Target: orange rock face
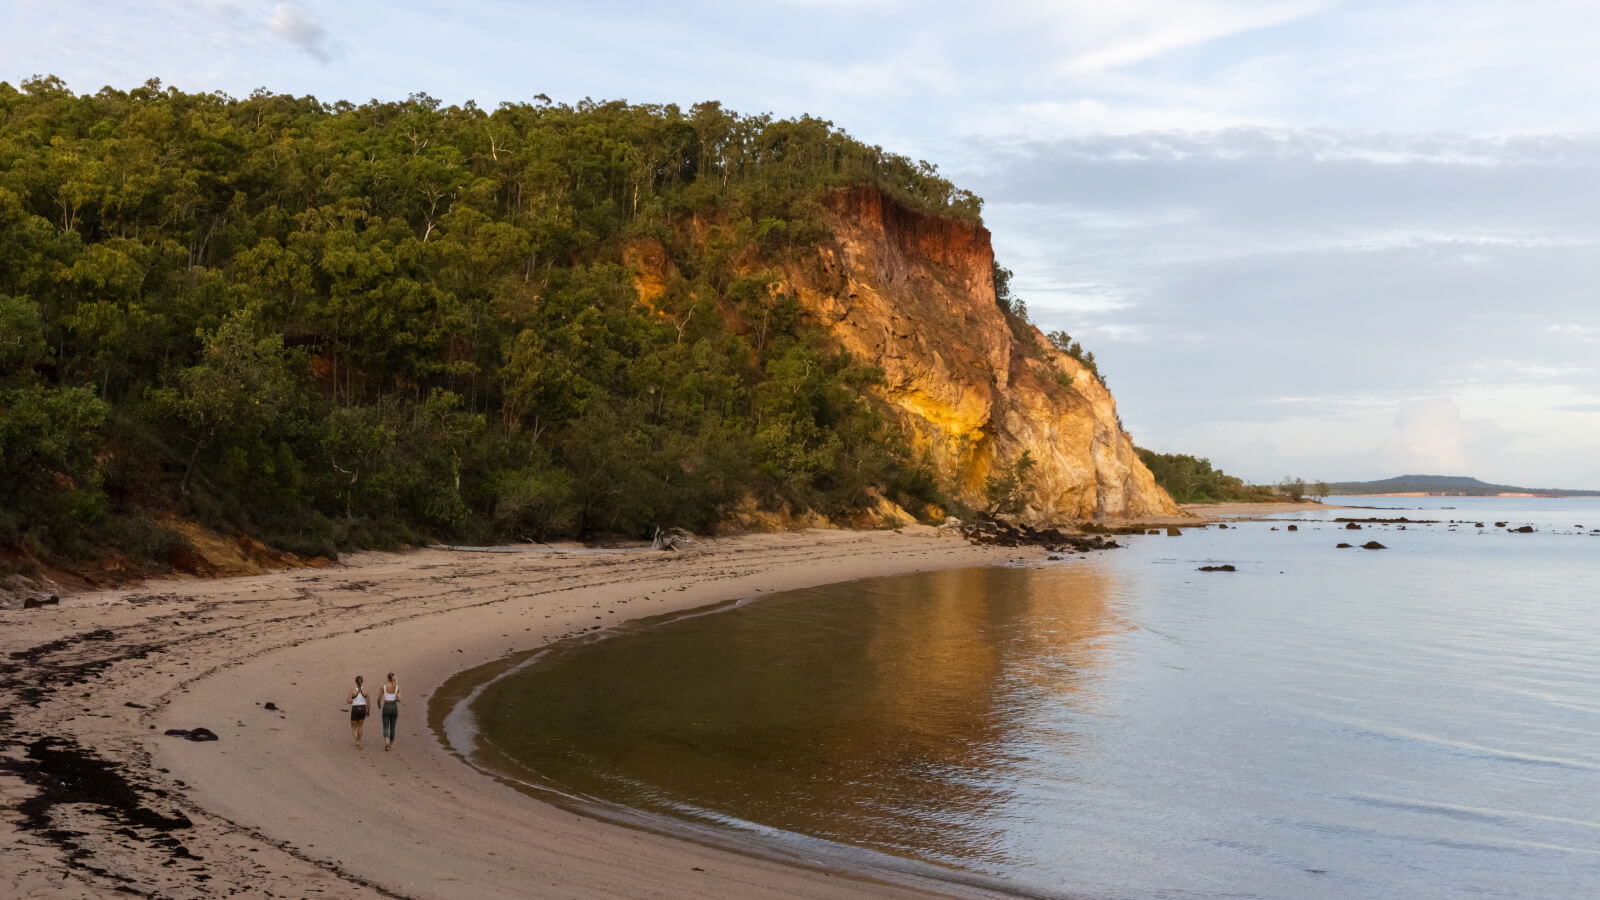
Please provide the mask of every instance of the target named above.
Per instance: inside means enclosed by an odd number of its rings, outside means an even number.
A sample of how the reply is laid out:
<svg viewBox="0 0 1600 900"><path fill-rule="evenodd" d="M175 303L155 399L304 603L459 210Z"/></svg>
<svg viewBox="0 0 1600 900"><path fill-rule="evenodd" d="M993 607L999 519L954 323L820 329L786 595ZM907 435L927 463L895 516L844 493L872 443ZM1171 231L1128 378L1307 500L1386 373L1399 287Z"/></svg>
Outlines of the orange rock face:
<svg viewBox="0 0 1600 900"><path fill-rule="evenodd" d="M942 480L975 508L985 506L984 485L993 470L1029 452L1037 464L1030 473L1033 501L1021 518L1034 522L1172 515L1180 511L1142 463L1119 423L1114 399L1096 377L1075 360L1052 347L1036 327L1011 324L995 302L990 233L980 224L925 215L900 206L870 187L833 193L827 203L834 237L808 256L774 266L782 279L775 289L798 297L808 317L834 337L855 359L884 370L883 398L917 448L930 454ZM652 255L637 252L629 262L645 270ZM641 272L641 286L652 289L660 278Z"/></svg>
<svg viewBox="0 0 1600 900"><path fill-rule="evenodd" d="M969 503L982 506L984 484L995 465L1011 463L1027 451L1037 463L1031 474L1034 501L1023 518L1036 521L1169 515L1179 510L1144 467L1119 423L1114 399L1094 375L1075 360L1051 347L1039 330L1028 325L1014 331L995 301L992 276L993 254L988 231L976 223L937 218L906 210L870 188L835 193L829 202L835 241L818 249L816 262L785 266L785 289L798 296L809 314L857 358L883 368L886 378L885 397L920 448L929 450L942 477L957 486Z"/></svg>

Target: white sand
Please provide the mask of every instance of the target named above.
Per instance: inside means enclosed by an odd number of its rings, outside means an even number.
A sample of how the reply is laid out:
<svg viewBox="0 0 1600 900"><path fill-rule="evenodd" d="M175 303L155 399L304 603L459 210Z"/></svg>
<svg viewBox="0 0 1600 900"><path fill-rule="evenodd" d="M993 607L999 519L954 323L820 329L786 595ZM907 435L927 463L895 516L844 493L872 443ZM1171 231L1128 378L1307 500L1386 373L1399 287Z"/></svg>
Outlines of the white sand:
<svg viewBox="0 0 1600 900"><path fill-rule="evenodd" d="M64 645L21 662L20 681L51 682L53 666L104 659L117 660L79 685L61 685L35 709L12 701L12 737L63 736L120 765L136 781L170 793L166 798L140 795L147 807L164 815L181 809L195 824L172 834L199 861L173 856L172 848L117 833L127 821L83 804L51 807L51 827L75 830L82 854L71 867L61 847L16 824L18 807L35 789L0 769L0 799L11 813L0 827L0 897L109 896L119 883L141 894L167 897L268 896L495 898L502 897L810 897L979 895L954 883L871 876L777 861L612 824L541 803L473 769L446 749L426 725L427 698L450 674L590 628L766 592L872 576L1039 556L1037 549L978 548L923 527L902 533L827 531L725 538L680 553L480 553L439 550L358 556L339 566L215 581L177 581L66 598L58 609L0 612L0 659L65 637ZM390 670L398 674L404 696L395 751L384 753L378 719L368 719L363 750L354 748L342 700L355 673L375 692ZM165 729L197 726L218 732L218 742L196 743L162 735ZM145 658L121 658L137 647L158 648ZM104 640L78 638L102 627L112 633Z"/></svg>

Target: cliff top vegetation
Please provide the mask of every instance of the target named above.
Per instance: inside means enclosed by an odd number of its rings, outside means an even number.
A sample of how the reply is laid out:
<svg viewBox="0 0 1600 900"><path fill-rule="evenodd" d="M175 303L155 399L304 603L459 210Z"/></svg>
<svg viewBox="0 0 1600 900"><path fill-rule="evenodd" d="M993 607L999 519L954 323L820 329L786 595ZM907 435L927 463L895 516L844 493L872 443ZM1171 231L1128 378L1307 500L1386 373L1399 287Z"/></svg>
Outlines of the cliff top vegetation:
<svg viewBox="0 0 1600 900"><path fill-rule="evenodd" d="M244 99L147 85L81 95L50 77L0 86L0 464L0 545L17 558L117 553L160 561L180 539L157 522L170 513L306 554L425 540L649 534L655 525L709 528L736 501L833 514L866 505L880 491L912 507L938 498L938 487L862 394L877 376L808 329L794 299L772 293L758 263L814 245L829 234L821 198L838 187L870 185L910 210L977 221L982 201L941 177L934 167L861 143L822 119L736 115L712 101L687 108L602 102L446 106L427 96L357 105L259 91ZM670 316L639 303L622 252L640 238L654 238L671 254Z"/></svg>

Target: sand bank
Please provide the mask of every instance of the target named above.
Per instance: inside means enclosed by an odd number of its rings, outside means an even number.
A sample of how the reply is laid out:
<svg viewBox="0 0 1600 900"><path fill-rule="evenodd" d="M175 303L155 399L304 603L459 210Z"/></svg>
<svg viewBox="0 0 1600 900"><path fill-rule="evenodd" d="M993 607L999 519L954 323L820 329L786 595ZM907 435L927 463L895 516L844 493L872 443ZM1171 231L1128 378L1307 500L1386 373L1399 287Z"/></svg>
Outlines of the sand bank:
<svg viewBox="0 0 1600 900"><path fill-rule="evenodd" d="M1185 512L1203 519L1210 520L1250 519L1291 513L1348 508L1337 504L1313 502L1302 502L1187 504L1182 507Z"/></svg>
<svg viewBox="0 0 1600 900"><path fill-rule="evenodd" d="M109 896L117 890L148 896L497 897L809 897L979 895L977 890L943 882L846 872L753 856L604 822L536 801L467 766L437 739L426 724L427 697L453 673L591 629L761 593L864 577L1038 556L1036 549L977 548L924 527L899 533L827 531L745 536L703 542L683 552L470 552L443 550L358 555L333 568L212 581L181 580L65 598L56 609L0 611L0 800L9 812L0 828L0 897ZM384 753L377 721L369 720L364 749L354 749L343 701L352 676L360 672L374 688L392 669L404 690L396 752ZM163 732L199 726L217 733L215 742L192 742Z"/></svg>

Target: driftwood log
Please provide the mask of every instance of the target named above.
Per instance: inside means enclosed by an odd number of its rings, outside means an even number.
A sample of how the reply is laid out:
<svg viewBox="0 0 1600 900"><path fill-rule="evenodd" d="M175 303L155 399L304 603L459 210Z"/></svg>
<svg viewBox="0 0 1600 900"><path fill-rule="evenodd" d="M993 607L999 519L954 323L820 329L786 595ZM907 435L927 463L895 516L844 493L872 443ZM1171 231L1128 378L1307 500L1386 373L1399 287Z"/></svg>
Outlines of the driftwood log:
<svg viewBox="0 0 1600 900"><path fill-rule="evenodd" d="M658 551L677 551L680 544L690 544L696 542L691 533L679 528L663 529L659 526L655 528L651 548Z"/></svg>

